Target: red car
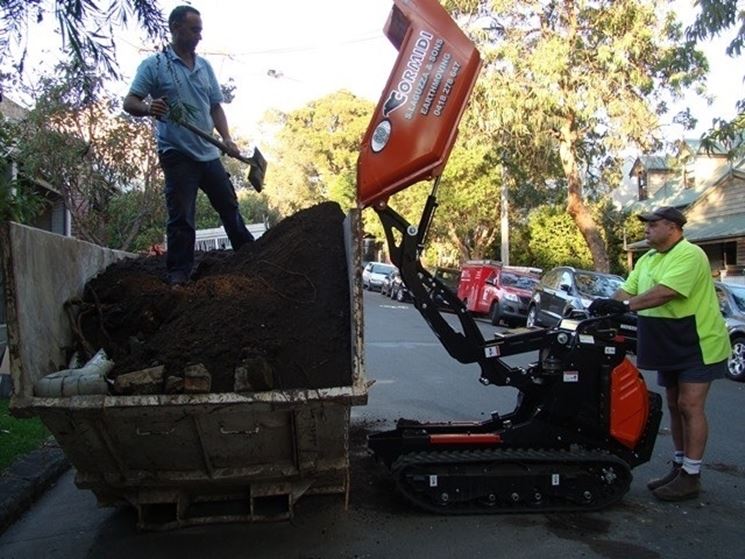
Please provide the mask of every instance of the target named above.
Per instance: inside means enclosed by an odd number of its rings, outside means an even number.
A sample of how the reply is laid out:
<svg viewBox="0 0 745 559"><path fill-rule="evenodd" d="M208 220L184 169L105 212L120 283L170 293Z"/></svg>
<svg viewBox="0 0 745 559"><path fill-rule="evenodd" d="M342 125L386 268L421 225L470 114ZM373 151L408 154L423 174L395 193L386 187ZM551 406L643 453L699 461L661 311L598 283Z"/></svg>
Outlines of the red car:
<svg viewBox="0 0 745 559"><path fill-rule="evenodd" d="M462 268L458 289L458 296L471 313L488 316L494 326L503 321L510 326L521 324L525 322L533 288L538 283L541 270L537 268L510 266L504 266L499 262L489 260L467 261Z"/></svg>

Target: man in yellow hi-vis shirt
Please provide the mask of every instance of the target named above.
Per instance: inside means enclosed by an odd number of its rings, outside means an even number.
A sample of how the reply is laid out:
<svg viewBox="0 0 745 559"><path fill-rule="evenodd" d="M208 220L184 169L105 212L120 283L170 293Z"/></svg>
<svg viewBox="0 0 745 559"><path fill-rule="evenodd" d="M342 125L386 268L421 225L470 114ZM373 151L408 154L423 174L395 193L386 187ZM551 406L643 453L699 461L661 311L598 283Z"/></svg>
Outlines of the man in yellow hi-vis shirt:
<svg viewBox="0 0 745 559"><path fill-rule="evenodd" d="M650 481L647 485L660 500L677 501L696 497L700 490L700 471L708 433L705 404L711 381L724 376L730 351L729 337L714 288L709 261L702 249L686 240L683 235L684 215L674 207L662 207L638 216L645 224L645 236L652 249L640 258L626 281L611 299L596 300L590 307L591 314L608 314L630 310L638 311L637 366L658 371L658 383L665 388L670 417L672 438L675 445L673 467L667 475Z"/></svg>

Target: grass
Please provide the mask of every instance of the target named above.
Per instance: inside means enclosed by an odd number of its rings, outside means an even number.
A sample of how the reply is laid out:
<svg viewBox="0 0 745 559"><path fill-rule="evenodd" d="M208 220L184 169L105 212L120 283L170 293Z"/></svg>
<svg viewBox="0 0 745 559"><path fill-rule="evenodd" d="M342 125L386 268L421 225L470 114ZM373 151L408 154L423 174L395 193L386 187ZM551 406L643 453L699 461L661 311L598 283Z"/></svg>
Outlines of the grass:
<svg viewBox="0 0 745 559"><path fill-rule="evenodd" d="M24 419L19 419L11 416L9 410L9 400L0 398L0 471L3 470L17 458L41 446L41 444L51 435L38 418Z"/></svg>

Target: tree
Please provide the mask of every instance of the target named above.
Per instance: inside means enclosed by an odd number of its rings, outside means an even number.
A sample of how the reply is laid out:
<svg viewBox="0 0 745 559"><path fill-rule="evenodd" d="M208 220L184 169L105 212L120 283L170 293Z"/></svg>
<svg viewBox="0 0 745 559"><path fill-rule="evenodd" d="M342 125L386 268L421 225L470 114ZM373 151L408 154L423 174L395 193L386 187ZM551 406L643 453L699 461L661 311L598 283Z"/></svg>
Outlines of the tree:
<svg viewBox="0 0 745 559"><path fill-rule="evenodd" d="M15 140L21 129L17 123L7 120L0 114L0 221L12 220L24 224L30 222L43 208L44 200L37 196L29 182L22 177L14 176L13 167L13 161L17 151L15 144Z"/></svg>
<svg viewBox="0 0 745 559"><path fill-rule="evenodd" d="M587 205L601 186L605 171L618 165L616 153L634 143L643 151L654 149L660 141L658 119L667 109L665 98L701 81L707 69L705 58L691 43L683 41L681 26L671 16L661 19L657 16L657 2L637 0L611 0L549 2L533 0L517 3L506 0L492 0L489 4L496 25L490 26L490 36L479 35L486 64L473 100L481 125L514 166L528 176L543 177L543 184L550 185L557 179L565 180L567 191L566 209L582 233L596 269L607 272L610 265L601 230ZM450 0L448 6L476 21L478 3L465 0ZM496 28L500 34L497 39L493 35Z"/></svg>
<svg viewBox="0 0 745 559"><path fill-rule="evenodd" d="M689 39L699 41L714 37L732 28L736 28L735 35L726 49L726 54L733 58L741 56L745 39L745 11L738 0L698 0L694 3L699 7L699 12L693 24L687 31ZM727 150L730 157L745 150L745 96L737 104L737 115L731 120L716 118L711 130L703 137L703 147L711 152L716 146L724 146Z"/></svg>
<svg viewBox="0 0 745 559"><path fill-rule="evenodd" d="M569 215L559 206L544 205L532 212L529 219L530 239L529 243L534 265L546 269L561 265L568 265L586 269L592 266L592 257L582 236L576 225Z"/></svg>
<svg viewBox="0 0 745 559"><path fill-rule="evenodd" d="M45 19L52 16L56 19L64 51L68 57L67 63L79 87L92 92L94 76L106 75L110 77L118 77L114 38L133 17L152 39L164 44L167 29L163 15L156 0L109 0L108 3L76 0L0 0L0 68L10 61L17 76L24 73L28 45L23 39L28 36L29 25L41 23ZM0 81L11 76L0 74Z"/></svg>
<svg viewBox="0 0 745 559"><path fill-rule="evenodd" d="M44 77L34 95L37 101L15 136L15 158L21 162L25 176L45 179L61 191L67 208L71 212L76 235L91 242L128 250L143 227L147 227L162 205L162 179L152 136L151 123L124 115L115 116L120 100L102 90L101 80L92 81L94 97L90 97L76 86L74 74L67 74L63 66L58 75ZM112 211L128 207L125 220ZM130 202L129 206L115 202L123 193Z"/></svg>
<svg viewBox="0 0 745 559"><path fill-rule="evenodd" d="M334 200L344 208L353 207L356 194L356 163L360 144L373 109L372 103L361 99L347 91L338 91L320 99L312 101L301 108L286 114L274 113L269 118L280 127L274 149L271 174L267 176L267 193L273 206L284 216L306 207L327 200Z"/></svg>

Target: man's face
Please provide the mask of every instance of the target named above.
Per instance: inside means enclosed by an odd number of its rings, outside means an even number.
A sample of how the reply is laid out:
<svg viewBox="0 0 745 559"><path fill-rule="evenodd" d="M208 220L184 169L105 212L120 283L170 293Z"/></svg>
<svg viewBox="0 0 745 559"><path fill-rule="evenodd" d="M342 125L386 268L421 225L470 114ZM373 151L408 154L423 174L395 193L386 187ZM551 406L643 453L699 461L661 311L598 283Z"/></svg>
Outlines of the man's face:
<svg viewBox="0 0 745 559"><path fill-rule="evenodd" d="M673 222L663 219L655 221L650 221L645 223L645 238L653 248L657 248L664 247L672 241L678 230L676 225Z"/></svg>
<svg viewBox="0 0 745 559"><path fill-rule="evenodd" d="M184 20L178 23L174 24L172 31L174 42L181 47L191 52L195 51L197 45L201 39L202 25L201 17L191 12L186 14Z"/></svg>

